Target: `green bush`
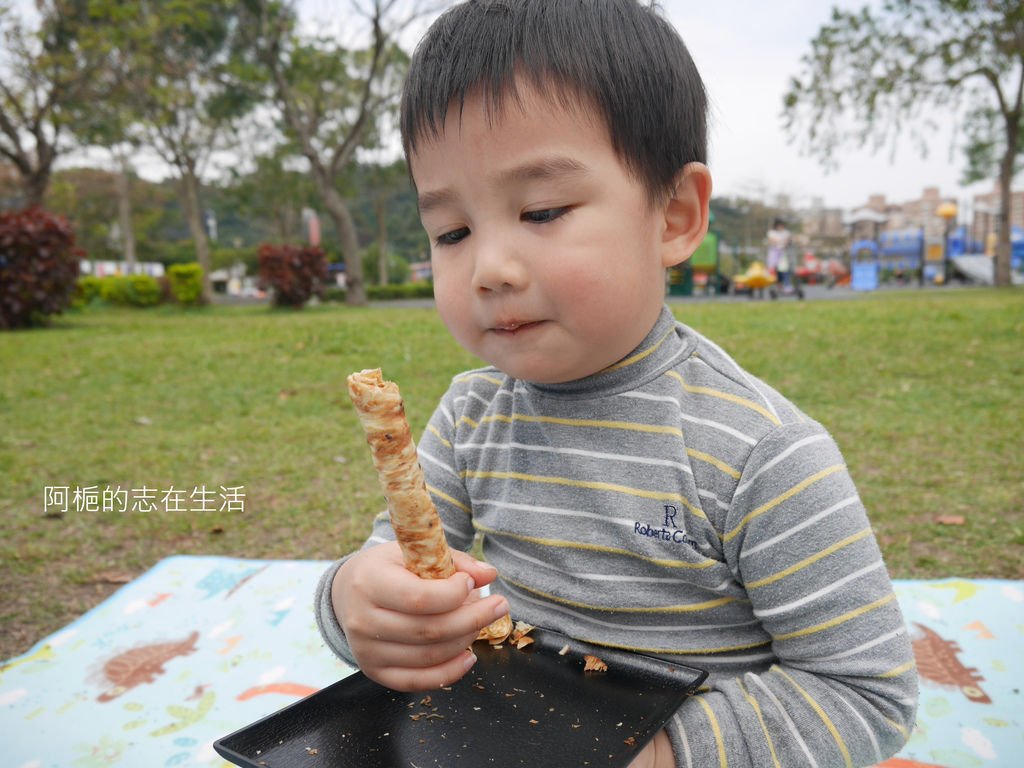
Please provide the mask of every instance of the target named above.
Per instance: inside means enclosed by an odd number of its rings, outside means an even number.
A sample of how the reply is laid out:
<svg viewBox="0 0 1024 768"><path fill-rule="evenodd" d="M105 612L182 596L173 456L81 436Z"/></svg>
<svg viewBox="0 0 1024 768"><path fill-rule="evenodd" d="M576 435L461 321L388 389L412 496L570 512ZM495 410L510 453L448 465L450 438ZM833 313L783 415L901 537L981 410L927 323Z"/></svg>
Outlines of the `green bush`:
<svg viewBox="0 0 1024 768"><path fill-rule="evenodd" d="M160 261L167 267L173 264L184 264L195 262L197 258L194 244L190 239L181 241L162 243L158 249L153 260Z"/></svg>
<svg viewBox="0 0 1024 768"><path fill-rule="evenodd" d="M379 248L377 243L373 243L363 250L362 260L364 273L364 279L367 284L379 285L380 281ZM408 280L410 273L409 262L393 251L389 251L387 261L388 285L402 285Z"/></svg>
<svg viewBox="0 0 1024 768"><path fill-rule="evenodd" d="M87 306L101 297L101 289L102 279L95 276L89 275L82 275L77 281L75 294L72 301L72 306L76 308L81 308Z"/></svg>
<svg viewBox="0 0 1024 768"><path fill-rule="evenodd" d="M161 299L161 289L158 280L152 276L139 274L141 275L117 276L104 277L100 281L100 295L103 301L116 306L147 307L158 305Z"/></svg>
<svg viewBox="0 0 1024 768"><path fill-rule="evenodd" d="M367 294L369 299L376 300L423 298L433 298L433 286L431 282L417 282L382 286L372 285L367 287Z"/></svg>
<svg viewBox="0 0 1024 768"><path fill-rule="evenodd" d="M228 269L238 263L245 265L246 273L250 274L257 273L259 266L258 249L255 245L237 248L225 247L212 248L210 254L210 270Z"/></svg>
<svg viewBox="0 0 1024 768"><path fill-rule="evenodd" d="M344 303L347 295L345 288L336 286L332 286L324 289L322 293L322 301L329 302Z"/></svg>
<svg viewBox="0 0 1024 768"><path fill-rule="evenodd" d="M417 282L386 286L372 285L366 287L368 299L375 301L422 298L433 298L433 282ZM346 299L346 289L338 287L330 287L323 290L322 301L344 303Z"/></svg>
<svg viewBox="0 0 1024 768"><path fill-rule="evenodd" d="M167 272L170 284L170 289L175 301L186 306L197 306L203 304L203 269L197 262L189 264L176 264L169 267Z"/></svg>

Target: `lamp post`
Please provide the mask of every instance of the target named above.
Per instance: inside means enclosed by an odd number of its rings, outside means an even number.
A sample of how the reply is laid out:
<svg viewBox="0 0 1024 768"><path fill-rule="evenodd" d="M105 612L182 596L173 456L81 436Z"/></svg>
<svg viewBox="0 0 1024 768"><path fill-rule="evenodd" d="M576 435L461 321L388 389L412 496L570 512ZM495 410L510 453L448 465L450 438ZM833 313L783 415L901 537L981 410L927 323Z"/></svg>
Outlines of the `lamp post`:
<svg viewBox="0 0 1024 768"><path fill-rule="evenodd" d="M955 221L958 210L955 203L947 201L939 205L935 213L945 221L945 236L943 262L943 284L948 286L951 275L950 244L952 226Z"/></svg>

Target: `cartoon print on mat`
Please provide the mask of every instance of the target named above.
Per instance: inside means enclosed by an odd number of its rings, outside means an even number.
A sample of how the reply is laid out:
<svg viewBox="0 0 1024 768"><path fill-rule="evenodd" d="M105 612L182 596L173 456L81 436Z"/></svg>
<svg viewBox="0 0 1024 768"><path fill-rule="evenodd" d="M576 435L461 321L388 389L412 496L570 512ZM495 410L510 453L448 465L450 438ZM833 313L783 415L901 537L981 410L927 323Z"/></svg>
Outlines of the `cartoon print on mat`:
<svg viewBox="0 0 1024 768"><path fill-rule="evenodd" d="M139 685L153 682L157 676L164 673L163 665L174 658L187 655L195 651L199 633L194 630L185 640L168 643L161 643L138 646L115 656L104 664L102 672L105 682L112 684L113 688L100 694L96 699L100 702L108 702Z"/></svg>
<svg viewBox="0 0 1024 768"><path fill-rule="evenodd" d="M7 671L23 665L30 665L35 662L44 661L50 661L56 658L52 646L48 643L41 646L38 650L31 654L18 659L13 660L0 666L0 679L3 679L3 673Z"/></svg>
<svg viewBox="0 0 1024 768"><path fill-rule="evenodd" d="M923 635L912 641L913 651L920 678L944 687L956 687L972 702L982 704L992 704L991 699L977 684L985 680L976 669L965 667L956 656L962 651L956 642L943 639L940 635L922 624L914 622Z"/></svg>
<svg viewBox="0 0 1024 768"><path fill-rule="evenodd" d="M197 588L206 591L206 595L204 599L208 599L222 592L226 592L225 599L229 598L248 582L262 572L268 568L267 564L260 567L246 569L240 572L234 572L219 568L210 571L196 584Z"/></svg>
<svg viewBox="0 0 1024 768"><path fill-rule="evenodd" d="M320 689L297 683L287 682L279 682L270 684L251 687L235 697L239 701L246 701L257 696L275 693L299 697L305 697L317 692Z"/></svg>

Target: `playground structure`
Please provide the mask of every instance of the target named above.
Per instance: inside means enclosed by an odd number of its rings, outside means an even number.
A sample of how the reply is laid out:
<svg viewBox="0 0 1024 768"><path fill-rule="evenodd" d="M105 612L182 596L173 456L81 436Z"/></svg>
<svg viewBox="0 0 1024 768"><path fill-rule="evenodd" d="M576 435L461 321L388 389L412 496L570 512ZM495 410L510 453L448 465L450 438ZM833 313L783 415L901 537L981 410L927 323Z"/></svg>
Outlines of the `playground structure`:
<svg viewBox="0 0 1024 768"><path fill-rule="evenodd" d="M880 232L883 217L866 219L876 224L874 237L859 239L852 243L843 258L820 259L809 251L796 261L789 286L780 286L774 274L760 261L755 260L742 269L734 249L724 248L720 232L712 228L689 260L668 271L668 294L677 296L737 294L748 293L754 298L763 296L766 289L772 297L795 295L802 298L802 285L824 283L830 288L837 285L848 285L855 291L872 291L887 283L943 284L954 278L984 284L993 284L992 250L994 237L990 234L985 242L970 237L966 226L949 227L943 236L927 237L920 226ZM1014 284L1024 283L1024 228L1011 227L1011 265Z"/></svg>
<svg viewBox="0 0 1024 768"><path fill-rule="evenodd" d="M851 245L850 250L852 285L855 290L874 290L882 283L892 280L900 282L916 279L921 284L929 283L942 284L955 274L977 282L992 282L991 256L985 255L985 244L978 240L969 238L967 228L962 225L950 230L946 238L927 240L920 228L881 232L875 240L859 240ZM1020 273L1024 268L1024 229L1013 227L1011 231L1011 262L1013 272Z"/></svg>
<svg viewBox="0 0 1024 768"><path fill-rule="evenodd" d="M728 292L729 277L722 272L722 262L720 250L721 236L716 230L709 230L699 247L687 261L669 269L669 295L693 295L695 291L699 290L706 295L722 294Z"/></svg>

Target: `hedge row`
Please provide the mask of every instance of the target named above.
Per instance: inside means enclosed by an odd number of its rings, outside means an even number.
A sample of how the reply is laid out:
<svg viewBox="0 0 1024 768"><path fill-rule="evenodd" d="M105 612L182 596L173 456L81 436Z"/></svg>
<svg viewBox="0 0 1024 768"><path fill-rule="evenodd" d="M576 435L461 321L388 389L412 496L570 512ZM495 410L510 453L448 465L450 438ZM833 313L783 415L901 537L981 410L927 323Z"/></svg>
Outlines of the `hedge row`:
<svg viewBox="0 0 1024 768"><path fill-rule="evenodd" d="M429 282L419 282L394 285L370 285L365 288L369 300L388 300L426 298L433 298L433 284ZM325 290L322 297L325 301L343 303L346 298L346 292L344 288L333 287Z"/></svg>
<svg viewBox="0 0 1024 768"><path fill-rule="evenodd" d="M99 277L87 275L79 278L73 306L84 307L98 300L110 305L145 308L172 301L185 306L199 306L202 302L202 268L197 264L179 264L170 266L165 277L158 278L148 275L118 275Z"/></svg>

